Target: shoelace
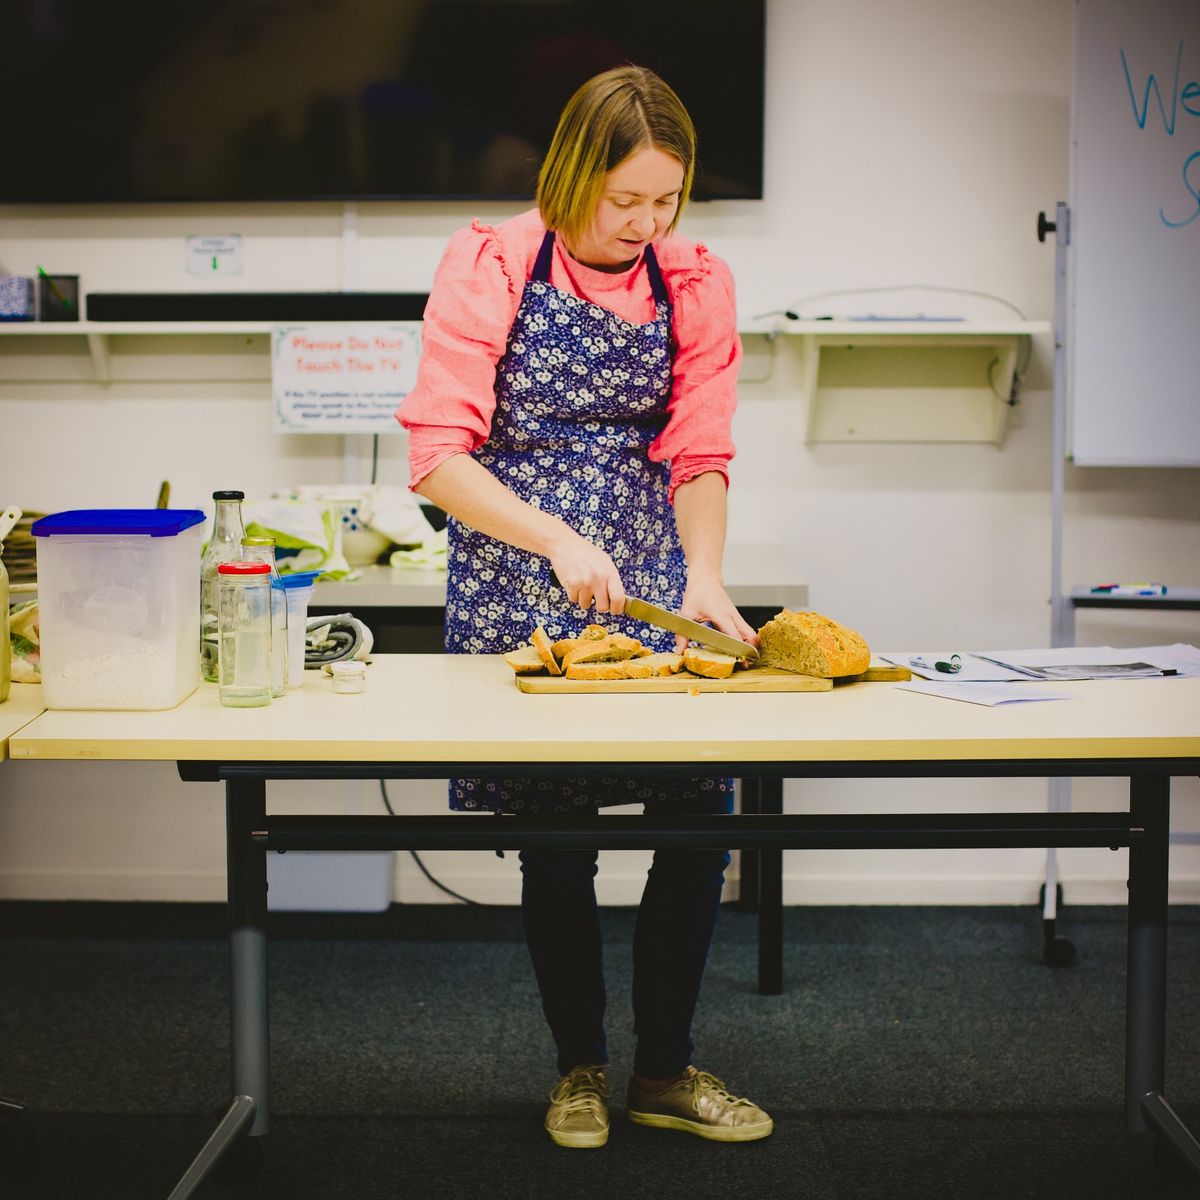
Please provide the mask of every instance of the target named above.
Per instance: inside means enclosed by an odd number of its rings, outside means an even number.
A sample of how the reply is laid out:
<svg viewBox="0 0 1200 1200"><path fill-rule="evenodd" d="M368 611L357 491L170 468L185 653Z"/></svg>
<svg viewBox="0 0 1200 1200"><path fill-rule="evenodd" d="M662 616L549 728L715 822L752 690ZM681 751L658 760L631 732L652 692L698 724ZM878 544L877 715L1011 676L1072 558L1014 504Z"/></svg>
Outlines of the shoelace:
<svg viewBox="0 0 1200 1200"><path fill-rule="evenodd" d="M697 1113L701 1112L701 1096L706 1093L713 1099L721 1101L724 1107L750 1106L751 1102L747 1098L734 1096L720 1079L707 1072L697 1070L691 1081L693 1086L693 1103Z"/></svg>
<svg viewBox="0 0 1200 1200"><path fill-rule="evenodd" d="M609 1089L604 1079L603 1071L598 1069L581 1069L574 1071L560 1081L550 1093L550 1099L553 1103L563 1104L563 1116L587 1110L596 1102L601 1101L609 1095Z"/></svg>

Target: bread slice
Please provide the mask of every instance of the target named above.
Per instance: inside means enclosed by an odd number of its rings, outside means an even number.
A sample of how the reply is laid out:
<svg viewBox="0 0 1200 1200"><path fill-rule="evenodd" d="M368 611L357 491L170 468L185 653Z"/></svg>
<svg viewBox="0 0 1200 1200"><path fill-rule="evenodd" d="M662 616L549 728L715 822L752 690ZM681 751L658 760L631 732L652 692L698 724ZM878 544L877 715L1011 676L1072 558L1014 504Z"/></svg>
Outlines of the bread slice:
<svg viewBox="0 0 1200 1200"><path fill-rule="evenodd" d="M601 661L599 662L583 662L570 664L566 667L565 674L568 679L583 680L619 680L627 678L624 672L626 661Z"/></svg>
<svg viewBox="0 0 1200 1200"><path fill-rule="evenodd" d="M544 670L546 665L539 651L533 645L527 645L507 653L503 656L506 663L517 673L532 673Z"/></svg>
<svg viewBox="0 0 1200 1200"><path fill-rule="evenodd" d="M554 642L551 647L552 654L560 662L570 650L581 644L596 642L607 637L607 631L600 624L589 624L578 637L561 639Z"/></svg>
<svg viewBox="0 0 1200 1200"><path fill-rule="evenodd" d="M566 652L562 659L562 665L564 669L580 663L621 661L632 657L640 647L641 643L624 635L616 634L598 640L582 641Z"/></svg>
<svg viewBox="0 0 1200 1200"><path fill-rule="evenodd" d="M683 666L683 656L675 653L663 652L636 656L622 663L627 678L650 678L670 675L678 672Z"/></svg>
<svg viewBox="0 0 1200 1200"><path fill-rule="evenodd" d="M727 678L732 674L737 660L733 656L700 646L688 646L683 655L683 667L693 674L716 679Z"/></svg>
<svg viewBox="0 0 1200 1200"><path fill-rule="evenodd" d="M546 668L551 675L559 676L563 673L554 654L549 637L545 630L539 625L533 632L531 639L533 646L538 652Z"/></svg>
<svg viewBox="0 0 1200 1200"><path fill-rule="evenodd" d="M818 613L784 609L764 625L759 632L759 664L824 678L836 678L865 672L870 662L871 652L860 634Z"/></svg>

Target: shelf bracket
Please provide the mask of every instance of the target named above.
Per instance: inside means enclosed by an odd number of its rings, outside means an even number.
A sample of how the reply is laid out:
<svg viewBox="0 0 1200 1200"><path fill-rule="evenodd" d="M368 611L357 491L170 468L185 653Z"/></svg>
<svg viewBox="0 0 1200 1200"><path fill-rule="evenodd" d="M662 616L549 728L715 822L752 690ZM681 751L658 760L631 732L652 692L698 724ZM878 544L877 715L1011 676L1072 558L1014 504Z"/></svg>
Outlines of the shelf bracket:
<svg viewBox="0 0 1200 1200"><path fill-rule="evenodd" d="M96 381L104 384L111 382L111 369L109 340L108 335L89 332L86 336Z"/></svg>

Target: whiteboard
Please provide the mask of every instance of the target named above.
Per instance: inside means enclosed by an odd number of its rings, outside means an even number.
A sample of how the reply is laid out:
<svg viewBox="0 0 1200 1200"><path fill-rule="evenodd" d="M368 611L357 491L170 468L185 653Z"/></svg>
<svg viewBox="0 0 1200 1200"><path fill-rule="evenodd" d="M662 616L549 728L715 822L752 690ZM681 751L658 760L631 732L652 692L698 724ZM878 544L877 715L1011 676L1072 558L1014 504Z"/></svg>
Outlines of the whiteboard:
<svg viewBox="0 0 1200 1200"><path fill-rule="evenodd" d="M1069 298L1067 344L1070 454L1079 465L1200 466L1200 0L1077 0L1070 187Z"/></svg>

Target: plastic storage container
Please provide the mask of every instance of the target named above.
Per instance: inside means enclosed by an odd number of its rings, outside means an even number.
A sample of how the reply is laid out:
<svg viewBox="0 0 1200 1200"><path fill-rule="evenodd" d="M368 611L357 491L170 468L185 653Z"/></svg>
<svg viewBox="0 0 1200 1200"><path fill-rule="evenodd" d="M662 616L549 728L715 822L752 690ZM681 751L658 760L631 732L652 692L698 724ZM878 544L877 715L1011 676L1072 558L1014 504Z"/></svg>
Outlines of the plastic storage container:
<svg viewBox="0 0 1200 1200"><path fill-rule="evenodd" d="M198 510L144 509L72 510L39 519L31 529L36 538L43 698L49 709L164 709L176 706L198 686L200 675L196 650L200 589L199 562L204 514Z"/></svg>
<svg viewBox="0 0 1200 1200"><path fill-rule="evenodd" d="M280 584L284 590L287 607L288 665L288 688L302 687L305 679L305 662L307 618L307 611L319 571L293 573L281 577Z"/></svg>

